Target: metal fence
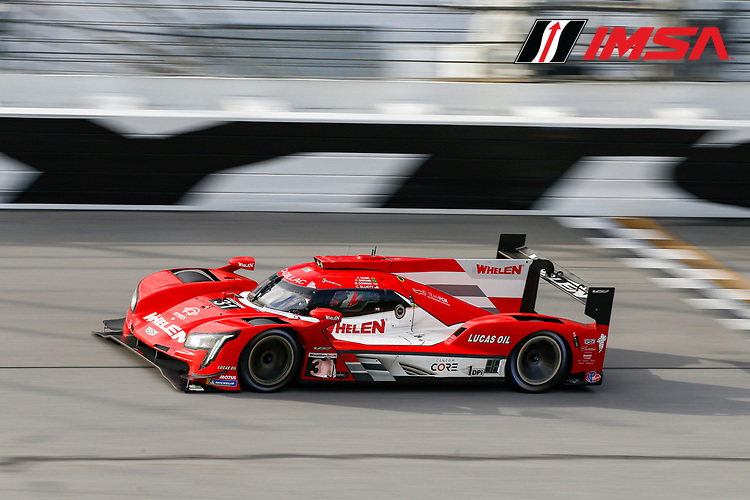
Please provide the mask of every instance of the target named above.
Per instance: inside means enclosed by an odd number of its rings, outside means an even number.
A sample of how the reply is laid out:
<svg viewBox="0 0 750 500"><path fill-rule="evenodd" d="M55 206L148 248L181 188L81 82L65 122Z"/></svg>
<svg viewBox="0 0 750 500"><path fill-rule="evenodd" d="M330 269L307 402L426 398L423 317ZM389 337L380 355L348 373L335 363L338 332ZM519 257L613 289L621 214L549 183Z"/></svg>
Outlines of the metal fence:
<svg viewBox="0 0 750 500"><path fill-rule="evenodd" d="M608 80L747 81L750 67L750 46L747 34L750 23L750 2L709 0L596 0L572 2L513 0L129 0L11 0L0 3L0 72L26 73L321 78L477 80L490 81L596 79ZM720 29L730 60L720 60L710 43L700 60L652 61L620 59L608 62L582 60L585 50L599 26L625 26L631 35L639 26L714 26ZM587 24L566 65L513 64L535 19L588 19Z"/></svg>

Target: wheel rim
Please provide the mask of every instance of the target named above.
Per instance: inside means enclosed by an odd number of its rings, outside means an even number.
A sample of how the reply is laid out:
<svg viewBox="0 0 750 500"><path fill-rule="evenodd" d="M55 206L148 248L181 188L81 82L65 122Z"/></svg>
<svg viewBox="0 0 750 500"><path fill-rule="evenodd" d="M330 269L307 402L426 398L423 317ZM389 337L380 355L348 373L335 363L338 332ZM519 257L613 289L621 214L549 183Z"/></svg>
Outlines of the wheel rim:
<svg viewBox="0 0 750 500"><path fill-rule="evenodd" d="M252 349L247 361L249 374L256 383L265 386L272 386L284 380L292 370L294 357L294 351L292 346L288 340L277 336L270 336L260 340Z"/></svg>
<svg viewBox="0 0 750 500"><path fill-rule="evenodd" d="M562 353L559 344L552 338L545 336L540 336L532 339L525 344L519 352L516 365L520 378L527 384L536 386L545 384L554 378L561 366L562 360Z"/></svg>

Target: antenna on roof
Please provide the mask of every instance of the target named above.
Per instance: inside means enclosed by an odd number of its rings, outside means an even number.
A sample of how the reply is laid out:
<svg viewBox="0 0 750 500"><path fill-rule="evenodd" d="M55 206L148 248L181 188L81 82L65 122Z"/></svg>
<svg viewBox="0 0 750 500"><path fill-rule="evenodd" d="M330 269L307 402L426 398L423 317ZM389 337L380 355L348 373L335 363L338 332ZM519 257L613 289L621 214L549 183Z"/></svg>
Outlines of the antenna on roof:
<svg viewBox="0 0 750 500"><path fill-rule="evenodd" d="M372 257L376 256L377 248L377 246L375 246L372 251L371 254Z"/></svg>

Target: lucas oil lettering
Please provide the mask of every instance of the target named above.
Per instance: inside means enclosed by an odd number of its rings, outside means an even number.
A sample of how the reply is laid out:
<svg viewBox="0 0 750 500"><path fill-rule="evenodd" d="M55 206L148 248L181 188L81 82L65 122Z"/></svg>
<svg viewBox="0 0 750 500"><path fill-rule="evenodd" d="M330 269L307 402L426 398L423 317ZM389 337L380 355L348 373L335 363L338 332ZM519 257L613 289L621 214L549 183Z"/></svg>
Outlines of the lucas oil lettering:
<svg viewBox="0 0 750 500"><path fill-rule="evenodd" d="M510 344L510 336L483 335L473 334L468 337L468 343L487 343Z"/></svg>

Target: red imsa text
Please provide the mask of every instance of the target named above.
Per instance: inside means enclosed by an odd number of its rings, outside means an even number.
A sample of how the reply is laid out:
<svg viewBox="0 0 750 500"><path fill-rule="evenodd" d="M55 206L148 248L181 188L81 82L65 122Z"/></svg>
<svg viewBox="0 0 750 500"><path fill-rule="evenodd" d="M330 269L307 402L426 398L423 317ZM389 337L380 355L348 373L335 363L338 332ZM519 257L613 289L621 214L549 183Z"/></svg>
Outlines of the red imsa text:
<svg viewBox="0 0 750 500"><path fill-rule="evenodd" d="M523 265L513 266L509 266L501 268L499 267L494 267L477 264L476 268L478 274L521 274Z"/></svg>
<svg viewBox="0 0 750 500"><path fill-rule="evenodd" d="M365 334L376 333L385 333L385 319L381 319L383 320L366 322L361 324L350 324L338 323L335 327L334 333L352 333L356 334L361 333Z"/></svg>
<svg viewBox="0 0 750 500"><path fill-rule="evenodd" d="M699 27L662 27L655 31L652 43L672 50L649 50L643 55L643 60L674 60L683 59L690 52L688 59L693 60L700 59L710 40L720 60L725 60L729 59L724 43L718 28L714 27L707 27L703 28L691 50L691 42L675 37L685 37L697 35ZM609 60L617 47L619 59L624 57L627 52L632 49L628 59L632 60L640 58L655 29L654 27L641 27L629 38L624 27L614 27L608 37L610 27L599 27L583 58L585 60L597 59L602 60ZM597 53L603 47L597 58Z"/></svg>

